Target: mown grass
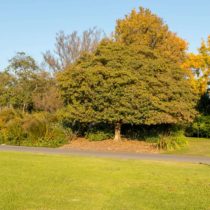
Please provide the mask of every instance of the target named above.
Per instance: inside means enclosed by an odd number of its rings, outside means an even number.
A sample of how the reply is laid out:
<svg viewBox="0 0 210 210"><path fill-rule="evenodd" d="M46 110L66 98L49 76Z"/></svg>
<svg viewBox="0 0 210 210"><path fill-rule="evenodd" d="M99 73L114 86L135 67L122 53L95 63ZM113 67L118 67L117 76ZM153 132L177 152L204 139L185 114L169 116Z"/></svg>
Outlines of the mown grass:
<svg viewBox="0 0 210 210"><path fill-rule="evenodd" d="M3 210L83 210L113 210L164 210L162 209L172 210L193 209L206 210L210 209L210 167L206 165L189 164L185 163L163 162L128 160L119 160L78 157L51 155L42 155L26 153L16 153L0 152L0 209Z"/></svg>
<svg viewBox="0 0 210 210"><path fill-rule="evenodd" d="M188 144L182 148L174 151L167 152L165 153L173 154L184 155L188 155L203 156L210 157L210 139L200 138L188 138Z"/></svg>

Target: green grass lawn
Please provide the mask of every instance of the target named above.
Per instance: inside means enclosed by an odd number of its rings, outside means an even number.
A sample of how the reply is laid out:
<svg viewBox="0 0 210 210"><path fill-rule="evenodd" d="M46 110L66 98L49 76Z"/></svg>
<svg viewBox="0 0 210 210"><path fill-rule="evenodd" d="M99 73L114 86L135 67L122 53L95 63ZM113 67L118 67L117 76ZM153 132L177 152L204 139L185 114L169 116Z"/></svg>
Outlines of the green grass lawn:
<svg viewBox="0 0 210 210"><path fill-rule="evenodd" d="M165 152L171 154L189 155L205 156L210 157L210 139L198 138L188 138L188 145L187 145L184 147L182 149L170 152Z"/></svg>
<svg viewBox="0 0 210 210"><path fill-rule="evenodd" d="M42 155L26 153L16 153L0 152L0 209L3 210L83 210L96 210L100 209L107 210L154 210L158 209L165 210L180 210L185 209L206 210L210 210L210 166L184 163L144 161L130 160L120 160L93 158L51 155Z"/></svg>

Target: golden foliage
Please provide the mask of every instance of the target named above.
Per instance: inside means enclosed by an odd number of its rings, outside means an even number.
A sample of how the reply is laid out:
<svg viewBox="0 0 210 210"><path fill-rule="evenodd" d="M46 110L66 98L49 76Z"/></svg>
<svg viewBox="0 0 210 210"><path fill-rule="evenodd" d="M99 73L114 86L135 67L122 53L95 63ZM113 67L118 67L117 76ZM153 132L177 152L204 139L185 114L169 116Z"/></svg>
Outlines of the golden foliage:
<svg viewBox="0 0 210 210"><path fill-rule="evenodd" d="M202 40L201 46L198 50L198 54L189 53L187 60L183 63L182 67L188 71L188 72L192 72L190 77L192 82L198 93L203 94L206 92L209 80L210 72L210 35L207 40L207 42L203 41Z"/></svg>
<svg viewBox="0 0 210 210"><path fill-rule="evenodd" d="M188 45L186 41L177 36L176 33L171 32L168 27L161 18L154 14L148 9L144 9L141 6L139 12L135 10L131 10L133 11L123 19L118 20L115 32L116 39L127 44L131 44L140 45L146 46L156 50L164 56L176 62L180 63L185 59L186 51Z"/></svg>

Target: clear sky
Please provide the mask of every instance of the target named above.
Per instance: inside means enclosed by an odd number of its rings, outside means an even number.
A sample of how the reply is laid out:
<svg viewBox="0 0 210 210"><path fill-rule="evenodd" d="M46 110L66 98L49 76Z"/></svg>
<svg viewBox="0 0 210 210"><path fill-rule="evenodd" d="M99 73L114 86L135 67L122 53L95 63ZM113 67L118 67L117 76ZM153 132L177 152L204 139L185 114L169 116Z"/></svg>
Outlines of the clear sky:
<svg viewBox="0 0 210 210"><path fill-rule="evenodd" d="M108 34L114 30L116 19L124 17L124 15L129 13L134 8L141 6L151 9L155 13L162 17L169 26L171 30L178 33L178 35L187 40L190 45L189 50L195 52L199 46L202 38L206 39L210 32L210 0L124 0L0 0L0 69L6 67L8 59L15 55L19 51L25 51L35 58L38 62L42 62L42 53L48 50L52 50L54 45L56 31L64 30L67 34L77 29L80 32L94 26L104 30Z"/></svg>

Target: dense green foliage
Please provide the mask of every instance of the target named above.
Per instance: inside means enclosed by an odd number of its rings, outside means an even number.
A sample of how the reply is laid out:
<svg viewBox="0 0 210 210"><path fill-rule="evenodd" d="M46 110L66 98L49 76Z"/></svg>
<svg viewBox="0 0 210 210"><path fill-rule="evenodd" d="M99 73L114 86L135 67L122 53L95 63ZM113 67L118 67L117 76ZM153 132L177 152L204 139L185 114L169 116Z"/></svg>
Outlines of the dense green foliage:
<svg viewBox="0 0 210 210"><path fill-rule="evenodd" d="M98 141L105 140L109 139L113 137L113 134L109 132L101 131L91 131L86 134L86 138L90 140L91 141Z"/></svg>
<svg viewBox="0 0 210 210"><path fill-rule="evenodd" d="M102 41L93 53L88 53L84 54L75 62L57 75L58 82L64 102L66 106L63 112L66 112L65 118L68 118L72 122L76 121L82 123L107 123L115 125L115 140L120 140L120 132L122 124L150 125L169 124L179 124L192 122L195 116L196 97L187 73L180 66L185 56L186 44L183 40L170 31L160 18L153 14L148 10L141 8L139 12L133 10L131 14L122 20L118 20L114 39L106 39Z"/></svg>
<svg viewBox="0 0 210 210"><path fill-rule="evenodd" d="M210 136L210 117L209 115L205 116L206 115L200 115L202 116L198 116L192 124L192 125L189 126L186 130L186 134L187 136L198 137L205 137L209 138Z"/></svg>
<svg viewBox="0 0 210 210"><path fill-rule="evenodd" d="M86 129L85 137L89 140L92 141L98 141L105 140L113 138L114 135L113 130L113 126L102 123L98 123L100 124L89 124L89 125Z"/></svg>
<svg viewBox="0 0 210 210"><path fill-rule="evenodd" d="M210 136L210 98L208 93L206 93L202 95L199 101L198 106L197 108L200 114L200 115L197 116L194 121L191 125L187 127L186 131L186 135L188 136L195 137L204 137L209 138Z"/></svg>
<svg viewBox="0 0 210 210"><path fill-rule="evenodd" d="M90 123L106 122L114 124L118 122L122 123L139 124L174 124L192 121L195 115L194 108L196 99L190 85L186 79L183 71L175 63L171 63L152 51L146 48L133 48L122 44L104 40L93 55L84 55L76 64L71 66L59 74L58 77L61 93L65 101L68 118L74 121Z"/></svg>

